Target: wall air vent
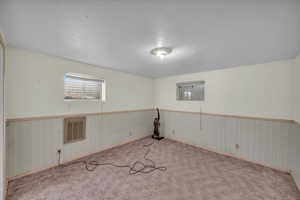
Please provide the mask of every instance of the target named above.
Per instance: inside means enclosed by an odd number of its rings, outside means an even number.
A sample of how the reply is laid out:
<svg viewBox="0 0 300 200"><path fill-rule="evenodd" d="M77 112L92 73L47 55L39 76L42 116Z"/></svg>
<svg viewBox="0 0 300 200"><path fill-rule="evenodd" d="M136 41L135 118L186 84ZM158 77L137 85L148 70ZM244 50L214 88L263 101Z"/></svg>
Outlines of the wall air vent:
<svg viewBox="0 0 300 200"><path fill-rule="evenodd" d="M74 117L70 118L65 118L64 121L64 144L71 143L83 140L86 138L86 117Z"/></svg>

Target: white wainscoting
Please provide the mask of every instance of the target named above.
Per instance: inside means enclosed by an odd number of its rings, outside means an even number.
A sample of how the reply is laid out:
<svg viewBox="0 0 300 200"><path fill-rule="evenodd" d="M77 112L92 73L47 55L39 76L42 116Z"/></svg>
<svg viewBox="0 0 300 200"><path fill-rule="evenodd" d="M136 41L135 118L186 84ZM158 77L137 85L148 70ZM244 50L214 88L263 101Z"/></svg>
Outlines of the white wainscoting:
<svg viewBox="0 0 300 200"><path fill-rule="evenodd" d="M133 140L145 136L150 135L152 132L153 111L142 111L138 112L134 112L116 113L101 115L87 116L86 133L86 139L79 142L67 144L63 145L63 118L9 122L7 129L7 175L9 178L32 171L37 171L58 164L58 155L57 150L62 149L62 163L79 157L95 152Z"/></svg>
<svg viewBox="0 0 300 200"><path fill-rule="evenodd" d="M166 137L219 152L229 154L268 166L280 169L286 171L292 171L292 174L299 186L300 180L300 125L288 122L280 122L265 120L245 119L230 117L213 116L178 112L161 111L161 133ZM152 134L152 121L155 113L152 111L142 111L138 112L114 113L111 114L87 116L87 139L81 142L63 145L63 118L10 122L7 128L7 161L8 177L11 177L32 171L37 171L57 164L58 158L57 150L62 148L62 162L64 162L95 152L133 140L148 135Z"/></svg>
<svg viewBox="0 0 300 200"><path fill-rule="evenodd" d="M300 124L295 124L297 123L293 124L292 131L290 132L289 143L289 163L292 174L297 185L300 190Z"/></svg>
<svg viewBox="0 0 300 200"><path fill-rule="evenodd" d="M210 149L219 152L229 154L249 160L254 162L259 163L286 171L290 170L289 161L289 150L290 134L292 131L292 123L286 122L277 122L265 120L244 119L238 118L228 117L212 116L188 113L161 111L161 131L166 137L184 142L190 144ZM236 147L238 144L239 148Z"/></svg>

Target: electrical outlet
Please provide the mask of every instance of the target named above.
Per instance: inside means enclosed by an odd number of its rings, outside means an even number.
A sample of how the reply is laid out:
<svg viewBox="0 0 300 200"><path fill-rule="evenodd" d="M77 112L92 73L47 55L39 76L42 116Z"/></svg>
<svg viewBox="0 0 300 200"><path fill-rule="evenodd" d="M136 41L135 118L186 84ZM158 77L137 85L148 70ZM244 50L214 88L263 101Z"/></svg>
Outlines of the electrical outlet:
<svg viewBox="0 0 300 200"><path fill-rule="evenodd" d="M61 163L61 156L62 150L60 149L57 150L58 158L58 167Z"/></svg>
<svg viewBox="0 0 300 200"><path fill-rule="evenodd" d="M240 145L239 144L235 144L235 148L238 150L240 147Z"/></svg>
<svg viewBox="0 0 300 200"><path fill-rule="evenodd" d="M172 133L174 136L175 134L175 130L173 128Z"/></svg>

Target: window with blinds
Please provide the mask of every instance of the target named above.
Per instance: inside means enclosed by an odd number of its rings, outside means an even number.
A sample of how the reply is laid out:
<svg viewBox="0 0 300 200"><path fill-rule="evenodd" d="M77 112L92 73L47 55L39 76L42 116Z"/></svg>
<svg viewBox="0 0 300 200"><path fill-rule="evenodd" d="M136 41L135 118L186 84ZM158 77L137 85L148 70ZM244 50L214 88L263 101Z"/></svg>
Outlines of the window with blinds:
<svg viewBox="0 0 300 200"><path fill-rule="evenodd" d="M91 78L90 76L80 75L69 74L65 74L64 81L64 99L67 100L102 100L103 88L104 81Z"/></svg>

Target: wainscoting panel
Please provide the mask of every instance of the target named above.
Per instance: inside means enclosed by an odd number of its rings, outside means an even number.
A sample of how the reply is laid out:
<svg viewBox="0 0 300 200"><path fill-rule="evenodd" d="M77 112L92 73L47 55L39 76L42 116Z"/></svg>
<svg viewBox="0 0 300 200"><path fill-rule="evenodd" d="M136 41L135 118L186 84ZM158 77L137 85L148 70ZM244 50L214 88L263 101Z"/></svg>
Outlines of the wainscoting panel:
<svg viewBox="0 0 300 200"><path fill-rule="evenodd" d="M287 171L291 170L296 181L300 184L300 125L295 123L276 121L252 119L244 119L236 117L214 116L204 114L161 111L161 133L167 137L183 142L239 157L269 166ZM114 146L145 136L152 134L152 124L154 115L157 115L152 111L141 111L137 112L112 113L103 115L91 115L87 116L86 127L86 139L79 142L67 144L63 144L63 117L48 119L37 119L25 121L13 121L8 123L7 130L7 173L9 178L33 171L37 171L48 167L57 165L58 161L58 149L62 150L61 162L65 162Z"/></svg>
<svg viewBox="0 0 300 200"><path fill-rule="evenodd" d="M62 152L61 162L65 162L92 153L136 139L145 136L152 134L153 111L139 111L135 112L114 113L102 115L93 115L87 116L86 127L86 139L75 143L63 144L63 118L44 119L40 120L18 121L9 122L7 128L7 173L8 177L12 177L32 171L37 171L58 164L58 155L57 150L61 148Z"/></svg>
<svg viewBox="0 0 300 200"><path fill-rule="evenodd" d="M247 119L229 117L213 116L202 114L177 112L161 111L161 132L167 137L194 145L237 156L259 163L284 170L288 170L289 136L292 127L292 123L263 120Z"/></svg>
<svg viewBox="0 0 300 200"><path fill-rule="evenodd" d="M300 124L294 123L296 124L293 124L289 139L290 139L289 146L289 162L292 173L293 176L296 183L297 183L298 189L300 189Z"/></svg>

